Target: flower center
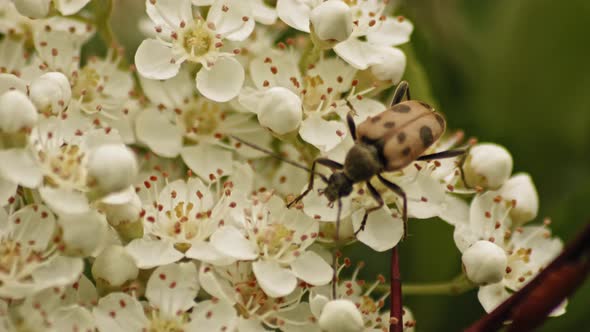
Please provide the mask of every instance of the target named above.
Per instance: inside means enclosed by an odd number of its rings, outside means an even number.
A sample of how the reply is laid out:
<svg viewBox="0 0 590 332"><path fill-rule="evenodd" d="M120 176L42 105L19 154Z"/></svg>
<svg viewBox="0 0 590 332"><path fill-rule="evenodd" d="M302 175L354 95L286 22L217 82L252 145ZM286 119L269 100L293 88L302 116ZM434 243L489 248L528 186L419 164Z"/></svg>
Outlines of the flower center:
<svg viewBox="0 0 590 332"><path fill-rule="evenodd" d="M60 187L60 182L83 183L86 177L85 175L84 168L80 166L85 155L78 145L73 145L63 144L55 154L46 155L44 151L39 151L39 159L49 171L44 178L46 184L53 187Z"/></svg>
<svg viewBox="0 0 590 332"><path fill-rule="evenodd" d="M25 249L25 252L29 252L28 255L23 255L23 251L20 243L16 241L8 239L0 240L0 272L7 274L9 274L13 271L19 271L23 270L24 266L35 262L39 262L43 260L40 254L30 250Z"/></svg>
<svg viewBox="0 0 590 332"><path fill-rule="evenodd" d="M273 309L274 302L275 302L273 298L269 298L258 286L257 282L254 279L253 281L237 283L235 288L240 295L241 299L238 303L237 309L244 317L248 318L254 315L261 315Z"/></svg>
<svg viewBox="0 0 590 332"><path fill-rule="evenodd" d="M182 120L185 130L185 135L194 140L196 139L195 134L208 136L213 134L216 132L219 125L222 120L222 113L218 104L209 101L204 98L199 98L189 110L183 113Z"/></svg>
<svg viewBox="0 0 590 332"><path fill-rule="evenodd" d="M291 245L293 231L289 229L282 224L273 224L269 225L259 232L257 239L257 244L261 247L266 247L268 254L272 256L277 254L287 246Z"/></svg>
<svg viewBox="0 0 590 332"><path fill-rule="evenodd" d="M189 54L193 61L198 61L199 58L211 51L215 49L216 38L213 32L207 27L207 23L203 20L195 20L193 24L182 30L179 37L179 41L186 53Z"/></svg>
<svg viewBox="0 0 590 332"><path fill-rule="evenodd" d="M183 325L184 324L180 321L173 320L162 318L156 315L152 316L151 323L149 328L149 332L184 332Z"/></svg>
<svg viewBox="0 0 590 332"><path fill-rule="evenodd" d="M321 89L325 86L324 81L321 76L318 75L314 76L305 76L303 79L304 83L303 85L306 91L305 95L303 95L303 99L304 109L309 110L316 110L322 101L322 95L325 98L326 89Z"/></svg>
<svg viewBox="0 0 590 332"><path fill-rule="evenodd" d="M101 77L99 73L93 68L87 66L78 71L73 80L72 94L74 98L78 99L81 98L82 103L87 103L95 100L100 89Z"/></svg>

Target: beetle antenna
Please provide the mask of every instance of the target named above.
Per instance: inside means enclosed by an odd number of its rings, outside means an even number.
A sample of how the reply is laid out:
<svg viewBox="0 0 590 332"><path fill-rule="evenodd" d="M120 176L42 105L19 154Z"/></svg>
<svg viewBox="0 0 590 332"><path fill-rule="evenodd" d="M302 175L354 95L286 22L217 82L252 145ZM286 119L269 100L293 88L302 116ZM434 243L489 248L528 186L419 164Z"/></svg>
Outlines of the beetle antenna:
<svg viewBox="0 0 590 332"><path fill-rule="evenodd" d="M274 158L292 165L296 167L304 170L310 173L320 176L324 182L327 182L328 180L324 175L317 172L313 171L305 166L300 164L296 162L285 158L269 150L256 145L252 143L246 141L238 137L233 135L228 135L232 138L254 149L265 153Z"/></svg>

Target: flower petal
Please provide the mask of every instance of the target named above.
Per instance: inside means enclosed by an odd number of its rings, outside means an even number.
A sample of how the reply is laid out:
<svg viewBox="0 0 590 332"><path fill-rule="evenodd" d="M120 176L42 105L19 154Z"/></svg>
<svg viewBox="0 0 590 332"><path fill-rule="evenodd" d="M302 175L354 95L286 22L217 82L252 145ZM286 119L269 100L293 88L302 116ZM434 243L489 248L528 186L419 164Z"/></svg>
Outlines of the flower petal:
<svg viewBox="0 0 590 332"><path fill-rule="evenodd" d="M349 39L338 44L333 48L336 53L339 56L354 68L362 70L367 69L372 64L377 63L380 61L383 48L384 47L361 41L355 38L349 38Z"/></svg>
<svg viewBox="0 0 590 332"><path fill-rule="evenodd" d="M239 230L232 226L225 226L216 231L210 238L211 245L220 252L228 256L238 260L255 260L258 256L257 247L249 240L245 238L243 234Z"/></svg>
<svg viewBox="0 0 590 332"><path fill-rule="evenodd" d="M192 77L188 70L180 70L176 76L165 81L149 79L140 76L141 85L144 93L150 100L153 104L161 104L172 109L181 107L185 105L184 103L187 98L192 98L193 94Z"/></svg>
<svg viewBox="0 0 590 332"><path fill-rule="evenodd" d="M281 267L277 262L271 261L255 261L252 266L254 273L260 286L266 294L272 297L281 297L290 294L297 287L297 279L291 270Z"/></svg>
<svg viewBox="0 0 590 332"><path fill-rule="evenodd" d="M413 29L413 25L409 20L396 18L387 17L381 24L379 28L369 30L366 36L368 41L372 43L388 46L396 46L408 42Z"/></svg>
<svg viewBox="0 0 590 332"><path fill-rule="evenodd" d="M300 279L312 285L324 285L330 282L333 276L333 271L332 267L317 254L311 251L305 251L305 253L297 258L291 265L293 273Z"/></svg>
<svg viewBox="0 0 590 332"><path fill-rule="evenodd" d="M231 264L235 262L235 259L224 254L216 249L210 243L202 241L191 243L191 247L185 254L186 257L218 266L222 266Z"/></svg>
<svg viewBox="0 0 590 332"><path fill-rule="evenodd" d="M276 9L267 5L261 0L254 0L250 1L251 3L252 11L255 21L265 25L270 25L275 23L277 19L277 14Z"/></svg>
<svg viewBox="0 0 590 332"><path fill-rule="evenodd" d="M234 331L234 328L237 323L237 313L232 304L226 301L216 301L208 300L199 302L193 309L191 316L190 323L185 328L185 330L192 331Z"/></svg>
<svg viewBox="0 0 590 332"><path fill-rule="evenodd" d="M299 132L302 139L318 148L323 153L333 149L335 147L344 139L348 131L346 125L339 121L329 121L325 120L318 114L313 114L304 119L300 127Z"/></svg>
<svg viewBox="0 0 590 332"><path fill-rule="evenodd" d="M309 5L305 2L297 0L278 0L276 6L277 13L280 19L288 25L298 30L305 32L310 32L310 19L311 9Z"/></svg>
<svg viewBox="0 0 590 332"><path fill-rule="evenodd" d="M128 254L132 256L139 268L144 269L148 269L178 261L183 257L183 254L176 250L171 242L159 240L135 239L125 247Z"/></svg>
<svg viewBox="0 0 590 332"><path fill-rule="evenodd" d="M219 176L219 171L224 175L230 175L232 171L232 155L231 151L206 143L201 143L203 144L185 147L181 150L181 154L182 158L188 167L203 180L208 181L212 181L210 175Z"/></svg>
<svg viewBox="0 0 590 332"><path fill-rule="evenodd" d="M175 58L171 48L159 41L154 39L146 39L141 43L136 52L135 57L135 64L138 71L144 77L151 79L166 79L174 77L179 71L181 63Z"/></svg>
<svg viewBox="0 0 590 332"><path fill-rule="evenodd" d="M145 295L153 306L159 309L160 313L169 318L177 317L178 313L187 311L195 305L194 299L197 295L199 287L197 272L196 266L191 262L185 263L175 263L158 267L152 274L147 283Z"/></svg>
<svg viewBox="0 0 590 332"><path fill-rule="evenodd" d="M0 160L3 160L0 164L0 175L4 178L13 182L29 188L35 188L39 186L43 176L40 168L29 151L25 149L9 149L7 150L0 151Z"/></svg>
<svg viewBox="0 0 590 332"><path fill-rule="evenodd" d="M388 208L384 207L382 209L369 213L364 231L359 232L357 236L358 240L369 246L374 250L381 252L393 248L402 238L404 231L403 221L400 217L394 218ZM353 225L355 230L359 230L364 214L364 210L359 210L352 214Z"/></svg>
<svg viewBox="0 0 590 332"><path fill-rule="evenodd" d="M219 102L225 102L230 100L238 95L242 87L245 77L244 69L240 63L232 57L220 57L215 62L213 66L209 68L203 67L199 71L196 76L196 86L200 93L209 99Z"/></svg>
<svg viewBox="0 0 590 332"><path fill-rule="evenodd" d="M251 13L251 10L249 1L239 0L226 0L222 1L215 1L210 8L207 15L207 23L213 23L215 27L215 33L229 39L239 41L244 39L234 39L228 38L228 36L242 29L244 25L248 25L249 21L255 21L250 17ZM249 35L240 34L245 40ZM249 19L246 22L242 19L245 17ZM252 25L252 29L250 32L254 30Z"/></svg>
<svg viewBox="0 0 590 332"><path fill-rule="evenodd" d="M76 13L82 9L90 0L57 0L56 2L55 0L55 5L58 10L62 15L67 16L72 15Z"/></svg>
<svg viewBox="0 0 590 332"><path fill-rule="evenodd" d="M100 331L119 332L137 331L148 330L150 324L144 313L143 308L139 301L127 294L123 293L112 293L99 300L98 305L94 308L93 313Z"/></svg>
<svg viewBox="0 0 590 332"><path fill-rule="evenodd" d="M140 113L136 119L136 131L137 139L147 145L155 153L163 157L176 157L180 152L182 148L182 133L180 128L171 122L166 115L152 108L150 108Z"/></svg>
<svg viewBox="0 0 590 332"><path fill-rule="evenodd" d="M146 1L146 11L151 20L158 26L166 27L171 30L176 30L180 28L182 22L188 24L193 21L191 4L191 0L159 0L155 1Z"/></svg>
<svg viewBox="0 0 590 332"><path fill-rule="evenodd" d="M55 212L59 214L61 213L66 214L81 214L87 212L90 208L88 200L84 193L66 188L62 188L40 187L39 192L41 197L48 206Z"/></svg>

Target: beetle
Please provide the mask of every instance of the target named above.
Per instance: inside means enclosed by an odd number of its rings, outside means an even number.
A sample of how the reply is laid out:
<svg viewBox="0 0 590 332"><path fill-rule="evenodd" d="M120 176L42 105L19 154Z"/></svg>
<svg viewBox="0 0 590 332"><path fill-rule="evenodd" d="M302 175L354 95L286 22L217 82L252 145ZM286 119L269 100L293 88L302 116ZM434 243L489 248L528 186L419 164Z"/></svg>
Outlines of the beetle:
<svg viewBox="0 0 590 332"><path fill-rule="evenodd" d="M364 230L369 213L384 207L384 200L369 181L375 176L388 188L401 197L403 201L402 216L404 224L404 239L407 231L407 196L401 187L383 177L382 173L400 170L413 162L455 157L466 153L463 149L451 150L425 155L421 155L441 137L445 130L446 124L444 117L429 105L421 101L411 100L408 81L401 81L395 90L391 106L387 110L367 119L356 127L353 117L354 107L348 102L351 111L347 115L347 122L350 133L355 143L353 147L348 151L343 164L330 159L321 157L314 160L310 170L310 177L307 188L286 206L291 207L308 194L314 188L315 169L318 164L330 167L334 171L327 180L324 175L320 178L328 184L322 192L330 202L338 201L339 207L341 206L340 198L350 195L355 183L364 182L377 205L366 210L359 229L355 231L355 235ZM404 96L407 100L403 101Z"/></svg>

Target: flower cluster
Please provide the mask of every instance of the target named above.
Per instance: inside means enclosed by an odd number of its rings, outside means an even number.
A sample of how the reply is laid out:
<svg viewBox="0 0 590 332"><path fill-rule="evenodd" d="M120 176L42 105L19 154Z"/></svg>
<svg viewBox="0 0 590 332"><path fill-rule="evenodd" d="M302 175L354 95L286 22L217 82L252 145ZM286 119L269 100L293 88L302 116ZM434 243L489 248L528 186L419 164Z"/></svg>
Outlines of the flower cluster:
<svg viewBox="0 0 590 332"><path fill-rule="evenodd" d="M360 242L379 252L394 248L404 235L400 198L375 182L385 203L382 208L369 214L365 229L359 232L364 213L376 204L365 184L355 184L351 195L343 198L341 212L315 189L292 209L285 205L305 188L309 175L303 170L242 143L237 137L307 166L319 155L341 162L353 144L345 116L352 111L357 124L387 109L383 96L400 82L406 65L405 53L395 47L408 41L414 26L402 16L391 16L391 4L383 0L342 1L296 0L145 0L145 16L137 30L145 34L130 66L109 28L109 18L94 0L0 0L0 228L0 329L11 331L263 331L267 330L354 331L387 330L390 323L383 296L374 298L375 285L367 288L354 271L351 281L342 276L330 249ZM528 174L511 175L512 159L503 148L489 144L472 145L468 155L432 162L418 162L384 177L400 185L408 196L408 213L411 218L439 217L455 226L455 240L463 255L464 271L471 281L480 285L479 299L488 311L528 281L561 247L559 240L551 238L546 226L522 226L536 216L538 205L535 189ZM461 134L447 136L427 152L438 152L461 144ZM99 39L107 46L103 56L91 54L84 48ZM403 331L412 331L415 324L409 309L405 309ZM330 169L320 166L317 173L329 175Z"/></svg>

